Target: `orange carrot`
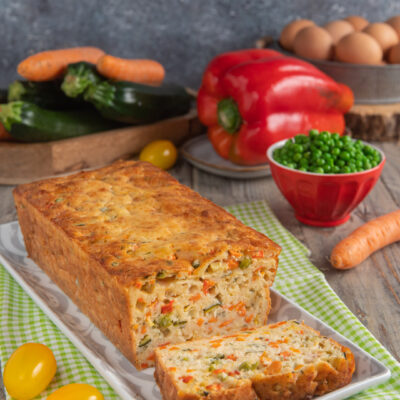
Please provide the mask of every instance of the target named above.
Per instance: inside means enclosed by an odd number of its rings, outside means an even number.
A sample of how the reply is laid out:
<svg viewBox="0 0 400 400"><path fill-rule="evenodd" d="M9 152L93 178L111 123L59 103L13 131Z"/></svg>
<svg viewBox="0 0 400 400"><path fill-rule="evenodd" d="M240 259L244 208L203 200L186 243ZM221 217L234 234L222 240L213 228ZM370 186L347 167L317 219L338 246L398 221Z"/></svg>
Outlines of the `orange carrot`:
<svg viewBox="0 0 400 400"><path fill-rule="evenodd" d="M2 123L0 123L0 141L8 141L13 139L12 137L6 130Z"/></svg>
<svg viewBox="0 0 400 400"><path fill-rule="evenodd" d="M232 319L225 321L220 324L219 327L222 328L229 325L233 322L233 319Z"/></svg>
<svg viewBox="0 0 400 400"><path fill-rule="evenodd" d="M162 83L165 73L164 67L156 61L144 59L124 59L112 56L107 54L101 57L97 63L97 69L100 74L110 79L134 82L145 84L158 85Z"/></svg>
<svg viewBox="0 0 400 400"><path fill-rule="evenodd" d="M400 209L391 213L381 216L366 223L358 228L347 237L337 244L333 250L330 259L331 264L338 269L347 269L355 267L373 253L383 247L400 240Z"/></svg>
<svg viewBox="0 0 400 400"><path fill-rule="evenodd" d="M94 47L78 47L72 48L46 51L35 54L25 59L18 65L17 70L19 74L28 80L35 81L47 81L61 77L65 70L68 64L84 61L96 64L100 57L104 55L103 51Z"/></svg>

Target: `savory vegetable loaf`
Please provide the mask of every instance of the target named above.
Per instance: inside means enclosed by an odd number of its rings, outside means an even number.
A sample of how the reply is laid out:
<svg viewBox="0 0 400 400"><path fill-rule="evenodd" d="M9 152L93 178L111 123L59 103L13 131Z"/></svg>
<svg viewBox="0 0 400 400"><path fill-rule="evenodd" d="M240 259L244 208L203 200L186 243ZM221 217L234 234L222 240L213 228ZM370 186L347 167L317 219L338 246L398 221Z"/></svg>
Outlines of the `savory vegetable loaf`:
<svg viewBox="0 0 400 400"><path fill-rule="evenodd" d="M295 321L284 321L275 324L224 336L220 336L174 345L163 346L155 350L156 369L155 378L161 390L164 400L198 400L202 399L223 400L227 399L248 400L258 399L265 400L296 400L309 399L314 395L322 395L350 383L355 367L354 357L350 350L331 339L323 336L311 328Z"/></svg>
<svg viewBox="0 0 400 400"><path fill-rule="evenodd" d="M260 326L266 323L270 307L269 288L275 278L280 248L265 236L244 225L227 212L178 182L167 173L146 162L117 162L101 169L19 186L14 192L19 221L29 255L138 368L145 368L154 364L154 348L167 343L173 343Z"/></svg>

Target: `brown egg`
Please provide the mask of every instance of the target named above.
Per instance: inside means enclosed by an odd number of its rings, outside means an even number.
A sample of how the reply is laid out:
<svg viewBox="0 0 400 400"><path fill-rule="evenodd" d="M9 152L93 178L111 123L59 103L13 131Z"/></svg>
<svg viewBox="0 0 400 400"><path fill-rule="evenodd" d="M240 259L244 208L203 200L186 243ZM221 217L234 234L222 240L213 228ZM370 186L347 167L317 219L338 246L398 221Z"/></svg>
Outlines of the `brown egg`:
<svg viewBox="0 0 400 400"><path fill-rule="evenodd" d="M354 15L350 16L349 16L344 19L345 20L352 24L356 32L357 31L362 31L369 23L369 21L364 18L360 16Z"/></svg>
<svg viewBox="0 0 400 400"><path fill-rule="evenodd" d="M387 55L387 59L390 64L400 64L400 43L399 43L394 46L390 48Z"/></svg>
<svg viewBox="0 0 400 400"><path fill-rule="evenodd" d="M380 45L384 53L391 47L398 43L399 39L395 30L389 25L381 22L376 22L378 23L373 23L368 25L363 31L373 37Z"/></svg>
<svg viewBox="0 0 400 400"><path fill-rule="evenodd" d="M361 32L354 32L342 38L337 45L335 51L335 56L337 60L350 63L359 64L365 64L378 65L382 60L383 53L382 49L376 40L368 34Z"/></svg>
<svg viewBox="0 0 400 400"><path fill-rule="evenodd" d="M302 19L293 21L285 26L281 33L279 41L283 48L289 51L293 51L293 42L295 37L299 31L308 26L316 25L313 21L305 19Z"/></svg>
<svg viewBox="0 0 400 400"><path fill-rule="evenodd" d="M387 20L386 23L392 26L392 27L396 32L399 38L400 38L400 15L396 16L395 16Z"/></svg>
<svg viewBox="0 0 400 400"><path fill-rule="evenodd" d="M320 27L316 26L308 26L310 27L303 28L296 36L293 43L293 46L295 54L305 58L324 60L327 60L331 58L333 54L333 41L330 34L324 29Z"/></svg>
<svg viewBox="0 0 400 400"><path fill-rule="evenodd" d="M333 40L333 43L336 45L341 38L346 35L354 31L354 27L353 26L350 22L342 20L335 20L337 21L332 21L324 25L324 29L326 29L330 34Z"/></svg>

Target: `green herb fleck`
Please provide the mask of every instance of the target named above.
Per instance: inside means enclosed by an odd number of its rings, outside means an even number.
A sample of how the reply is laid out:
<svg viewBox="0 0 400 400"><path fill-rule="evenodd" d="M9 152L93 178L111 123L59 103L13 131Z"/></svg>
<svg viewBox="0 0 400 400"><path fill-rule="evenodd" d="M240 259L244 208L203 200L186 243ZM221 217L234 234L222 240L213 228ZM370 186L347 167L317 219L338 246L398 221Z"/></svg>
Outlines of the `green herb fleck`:
<svg viewBox="0 0 400 400"><path fill-rule="evenodd" d="M108 211L109 210L108 207L101 207L100 209L101 213L102 211L103 213Z"/></svg>
<svg viewBox="0 0 400 400"><path fill-rule="evenodd" d="M176 326L181 326L186 324L188 322L186 321L180 321L176 320L178 321L173 321L173 325Z"/></svg>
<svg viewBox="0 0 400 400"><path fill-rule="evenodd" d="M63 201L64 199L60 197L61 198L57 198L55 201L55 203L58 203Z"/></svg>
<svg viewBox="0 0 400 400"><path fill-rule="evenodd" d="M217 308L218 307L222 306L223 305L219 302L220 303L217 303L203 309L204 312L207 313Z"/></svg>
<svg viewBox="0 0 400 400"><path fill-rule="evenodd" d="M111 264L111 266L114 266L115 267L119 265L119 262L115 261L114 260Z"/></svg>
<svg viewBox="0 0 400 400"><path fill-rule="evenodd" d="M345 352L343 352L344 357L347 361L347 356Z"/></svg>
<svg viewBox="0 0 400 400"><path fill-rule="evenodd" d="M156 278L159 279L164 279L168 277L168 274L165 272L167 271L161 270L157 273Z"/></svg>
<svg viewBox="0 0 400 400"><path fill-rule="evenodd" d="M247 269L250 265L252 261L251 257L246 257L242 259L239 263L239 268L242 269Z"/></svg>
<svg viewBox="0 0 400 400"><path fill-rule="evenodd" d="M84 223L79 223L75 224L75 226L86 226L86 224Z"/></svg>
<svg viewBox="0 0 400 400"><path fill-rule="evenodd" d="M140 340L139 345L139 347L143 347L150 343L151 342L151 338L147 335L146 335Z"/></svg>
<svg viewBox="0 0 400 400"><path fill-rule="evenodd" d="M193 268L197 269L200 265L200 263L201 265L200 260L197 259L193 261L192 264Z"/></svg>
<svg viewBox="0 0 400 400"><path fill-rule="evenodd" d="M156 327L160 329L164 329L167 328L172 325L172 322L168 314L163 316L160 316L158 319L153 321Z"/></svg>
<svg viewBox="0 0 400 400"><path fill-rule="evenodd" d="M248 371L257 369L259 365L259 363L257 362L253 364L249 364L248 362L245 362L241 363L238 369L241 371Z"/></svg>
<svg viewBox="0 0 400 400"><path fill-rule="evenodd" d="M208 391L204 391L200 394L205 397L209 395L209 392Z"/></svg>

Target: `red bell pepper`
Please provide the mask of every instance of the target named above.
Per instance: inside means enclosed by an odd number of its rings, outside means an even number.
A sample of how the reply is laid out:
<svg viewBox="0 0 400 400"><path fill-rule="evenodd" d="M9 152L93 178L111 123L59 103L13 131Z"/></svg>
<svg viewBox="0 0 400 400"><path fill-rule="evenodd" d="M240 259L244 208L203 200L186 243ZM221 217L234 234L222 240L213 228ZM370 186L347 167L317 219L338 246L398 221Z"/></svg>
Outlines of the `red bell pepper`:
<svg viewBox="0 0 400 400"><path fill-rule="evenodd" d="M255 49L226 53L218 56L211 61L204 74L197 101L198 114L201 122L208 127L208 137L219 155L236 163L246 165L253 165L267 162L266 153L267 148L274 143L301 133L306 133L311 129L325 130L342 134L345 126L343 114L351 108L354 98L350 88L338 83L310 64L301 60L283 55L273 50L263 49Z"/></svg>

